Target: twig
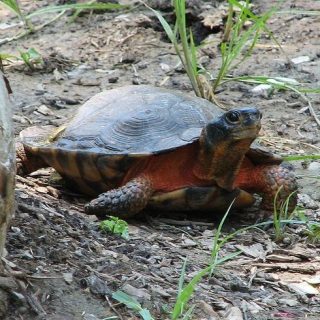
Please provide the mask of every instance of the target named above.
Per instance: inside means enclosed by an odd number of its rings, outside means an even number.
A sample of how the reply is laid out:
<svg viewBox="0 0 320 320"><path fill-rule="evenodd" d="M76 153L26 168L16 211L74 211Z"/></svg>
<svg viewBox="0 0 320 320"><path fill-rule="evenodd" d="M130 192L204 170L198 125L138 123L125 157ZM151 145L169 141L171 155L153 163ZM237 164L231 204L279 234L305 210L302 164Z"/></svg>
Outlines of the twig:
<svg viewBox="0 0 320 320"><path fill-rule="evenodd" d="M105 298L109 306L116 314L119 318L119 319L123 320L124 318L122 316L115 308L111 303L108 297L108 296L105 295Z"/></svg>
<svg viewBox="0 0 320 320"><path fill-rule="evenodd" d="M305 99L308 104L308 108L310 113L311 114L318 125L320 128L320 121L315 112L311 103L311 102L306 96L302 95L303 99Z"/></svg>
<svg viewBox="0 0 320 320"><path fill-rule="evenodd" d="M214 223L198 222L199 221L184 220L182 221L173 219L165 218L157 218L155 219L151 218L152 223L153 222L156 222L168 224L183 226L200 226L213 227L214 225Z"/></svg>
<svg viewBox="0 0 320 320"><path fill-rule="evenodd" d="M33 29L29 29L10 38L1 39L0 41L0 45L13 41L20 39L32 33L39 31L48 25L57 20L65 14L66 10L63 10L63 11L52 19L45 23Z"/></svg>
<svg viewBox="0 0 320 320"><path fill-rule="evenodd" d="M252 266L256 266L262 268L266 268L272 270L276 270L292 272L296 272L306 274L315 274L317 269L315 266L306 265L306 266L299 265L295 264L284 264L286 263L278 264L274 264L276 263L271 264L265 263L253 263Z"/></svg>
<svg viewBox="0 0 320 320"><path fill-rule="evenodd" d="M110 275L103 273L101 273L97 271L90 266L89 265L85 265L85 266L88 270L92 272L96 275L103 278L107 279L111 281L117 282L118 280L114 277ZM78 265L77 267L79 267Z"/></svg>

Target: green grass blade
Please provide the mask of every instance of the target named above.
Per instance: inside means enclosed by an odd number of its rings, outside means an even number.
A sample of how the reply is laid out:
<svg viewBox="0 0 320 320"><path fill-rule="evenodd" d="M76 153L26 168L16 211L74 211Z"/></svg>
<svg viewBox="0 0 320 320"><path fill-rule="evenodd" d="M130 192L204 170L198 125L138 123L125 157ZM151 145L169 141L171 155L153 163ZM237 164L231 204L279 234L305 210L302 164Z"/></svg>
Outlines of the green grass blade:
<svg viewBox="0 0 320 320"><path fill-rule="evenodd" d="M174 320L178 319L178 317L182 314L184 307L191 297L195 289L195 286L200 282L202 278L210 272L211 268L211 266L207 267L208 268L203 269L195 275L192 279L184 288L180 293L177 298L172 314L171 319Z"/></svg>
<svg viewBox="0 0 320 320"><path fill-rule="evenodd" d="M120 291L118 290L112 294L113 299L117 300L117 301L126 305L127 307L136 311L140 311L142 308L139 302L132 297L122 291Z"/></svg>
<svg viewBox="0 0 320 320"><path fill-rule="evenodd" d="M122 303L128 307L129 308L139 313L144 320L154 320L149 311L149 310L142 308L141 304L135 299L127 294L119 290L112 294L113 299L117 300L118 302Z"/></svg>
<svg viewBox="0 0 320 320"><path fill-rule="evenodd" d="M280 77L255 76L250 76L228 77L224 77L222 82L220 83L226 83L232 81L238 81L247 83L252 84L269 84L276 88L276 89L291 90L297 91L301 94L302 93L320 93L320 88L306 88L299 86L302 84L298 83L295 79L289 79L285 80L284 78Z"/></svg>
<svg viewBox="0 0 320 320"><path fill-rule="evenodd" d="M6 60L10 61L13 60L19 60L19 56L18 58L17 56L5 53L0 53L0 60Z"/></svg>
<svg viewBox="0 0 320 320"><path fill-rule="evenodd" d="M213 258L213 262L216 263L218 256L219 250L221 246L219 244L219 240L221 235L221 231L225 221L234 203L235 199L234 199L229 206L227 210L219 224L217 230L215 234L213 243L213 247L211 251L211 257Z"/></svg>
<svg viewBox="0 0 320 320"><path fill-rule="evenodd" d="M179 279L178 289L178 293L179 295L181 291L182 291L184 283L185 276L185 272L187 263L187 259L184 259L184 261L181 272Z"/></svg>
<svg viewBox="0 0 320 320"><path fill-rule="evenodd" d="M275 14L281 15L286 14L288 14L293 15L291 14L298 15L308 15L313 16L313 15L317 16L320 15L320 10L308 10L298 9L296 10L286 10L276 11Z"/></svg>
<svg viewBox="0 0 320 320"><path fill-rule="evenodd" d="M198 65L197 58L197 50L195 45L193 36L191 28L189 32L190 38L190 43L191 61L192 71L194 75L197 75L198 73L197 69Z"/></svg>
<svg viewBox="0 0 320 320"><path fill-rule="evenodd" d="M174 0L173 2L174 4L179 36L181 41L184 59L185 62L184 67L185 67L193 88L197 96L201 96L201 92L199 86L198 87L197 75L194 71L192 64L192 55L191 50L189 46L187 31L186 24L186 15L185 0Z"/></svg>
<svg viewBox="0 0 320 320"><path fill-rule="evenodd" d="M150 310L144 309L142 309L139 313L141 316L143 320L154 320L154 319L151 315L149 311Z"/></svg>
<svg viewBox="0 0 320 320"><path fill-rule="evenodd" d="M187 320L192 319L191 317L194 311L195 305L192 305L185 314L182 319L183 320Z"/></svg>
<svg viewBox="0 0 320 320"><path fill-rule="evenodd" d="M175 43L177 43L177 39L176 38L175 33L172 29L170 25L168 23L159 12L155 10L148 6L147 6L155 15L158 19L163 28L171 42L174 44Z"/></svg>
<svg viewBox="0 0 320 320"><path fill-rule="evenodd" d="M22 13L20 9L19 5L16 0L1 0L0 3L1 3L7 7L7 8L20 17L22 17Z"/></svg>
<svg viewBox="0 0 320 320"><path fill-rule="evenodd" d="M41 15L49 13L62 11L70 9L79 10L117 10L126 8L130 8L128 6L124 5L109 3L79 3L75 4L69 4L54 6L47 6L33 12L26 16L29 18L39 15Z"/></svg>
<svg viewBox="0 0 320 320"><path fill-rule="evenodd" d="M293 155L291 156L287 156L283 157L284 161L289 161L306 160L318 160L320 159L320 155Z"/></svg>

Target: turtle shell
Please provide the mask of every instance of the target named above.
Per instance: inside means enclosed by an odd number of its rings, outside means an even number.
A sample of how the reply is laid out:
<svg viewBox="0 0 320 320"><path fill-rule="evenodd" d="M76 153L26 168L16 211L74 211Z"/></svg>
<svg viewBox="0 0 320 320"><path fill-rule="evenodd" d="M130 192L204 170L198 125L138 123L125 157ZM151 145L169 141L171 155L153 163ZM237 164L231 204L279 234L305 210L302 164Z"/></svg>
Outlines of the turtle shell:
<svg viewBox="0 0 320 320"><path fill-rule="evenodd" d="M139 155L154 153L159 153L174 149L193 142L199 138L202 129L209 120L223 113L219 108L204 99L193 97L165 89L142 85L140 86L129 86L100 93L96 95L84 104L59 138L55 143L57 147L72 150L86 151L103 154L132 154Z"/></svg>

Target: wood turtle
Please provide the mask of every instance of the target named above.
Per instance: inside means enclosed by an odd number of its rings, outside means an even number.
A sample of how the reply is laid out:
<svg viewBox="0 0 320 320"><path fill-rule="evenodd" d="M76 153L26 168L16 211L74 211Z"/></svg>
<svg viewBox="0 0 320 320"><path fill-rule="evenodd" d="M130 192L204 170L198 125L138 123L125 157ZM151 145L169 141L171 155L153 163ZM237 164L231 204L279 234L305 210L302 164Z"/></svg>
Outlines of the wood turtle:
<svg viewBox="0 0 320 320"><path fill-rule="evenodd" d="M114 215L122 217L132 216L146 207L174 210L226 210L235 197L234 207L240 208L252 205L255 200L253 193L262 195L262 207L272 209L275 194L281 186L280 199L284 200L297 189L294 175L291 169L283 165L281 157L272 154L253 142L258 135L261 125L261 112L253 107L238 108L226 112L206 100L166 89L144 85L123 87L99 93L86 102L79 110L73 119L64 127L59 129L49 126L28 128L20 133L22 145L18 148L19 165L18 170L27 173L44 166L52 166L72 187L85 194L97 197L85 206L85 212L99 216ZM295 195L290 200L295 203Z"/></svg>

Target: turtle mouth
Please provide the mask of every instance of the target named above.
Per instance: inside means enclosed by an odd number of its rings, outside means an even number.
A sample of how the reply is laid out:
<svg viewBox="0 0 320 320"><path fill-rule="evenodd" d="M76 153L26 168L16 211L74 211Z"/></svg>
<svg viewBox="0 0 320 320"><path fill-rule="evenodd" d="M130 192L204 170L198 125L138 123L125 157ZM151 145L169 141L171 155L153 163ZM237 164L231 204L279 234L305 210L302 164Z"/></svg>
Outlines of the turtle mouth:
<svg viewBox="0 0 320 320"><path fill-rule="evenodd" d="M230 134L233 140L240 140L244 139L249 138L255 139L258 135L261 127L261 125L257 126L258 125L254 125L249 127L234 129Z"/></svg>

